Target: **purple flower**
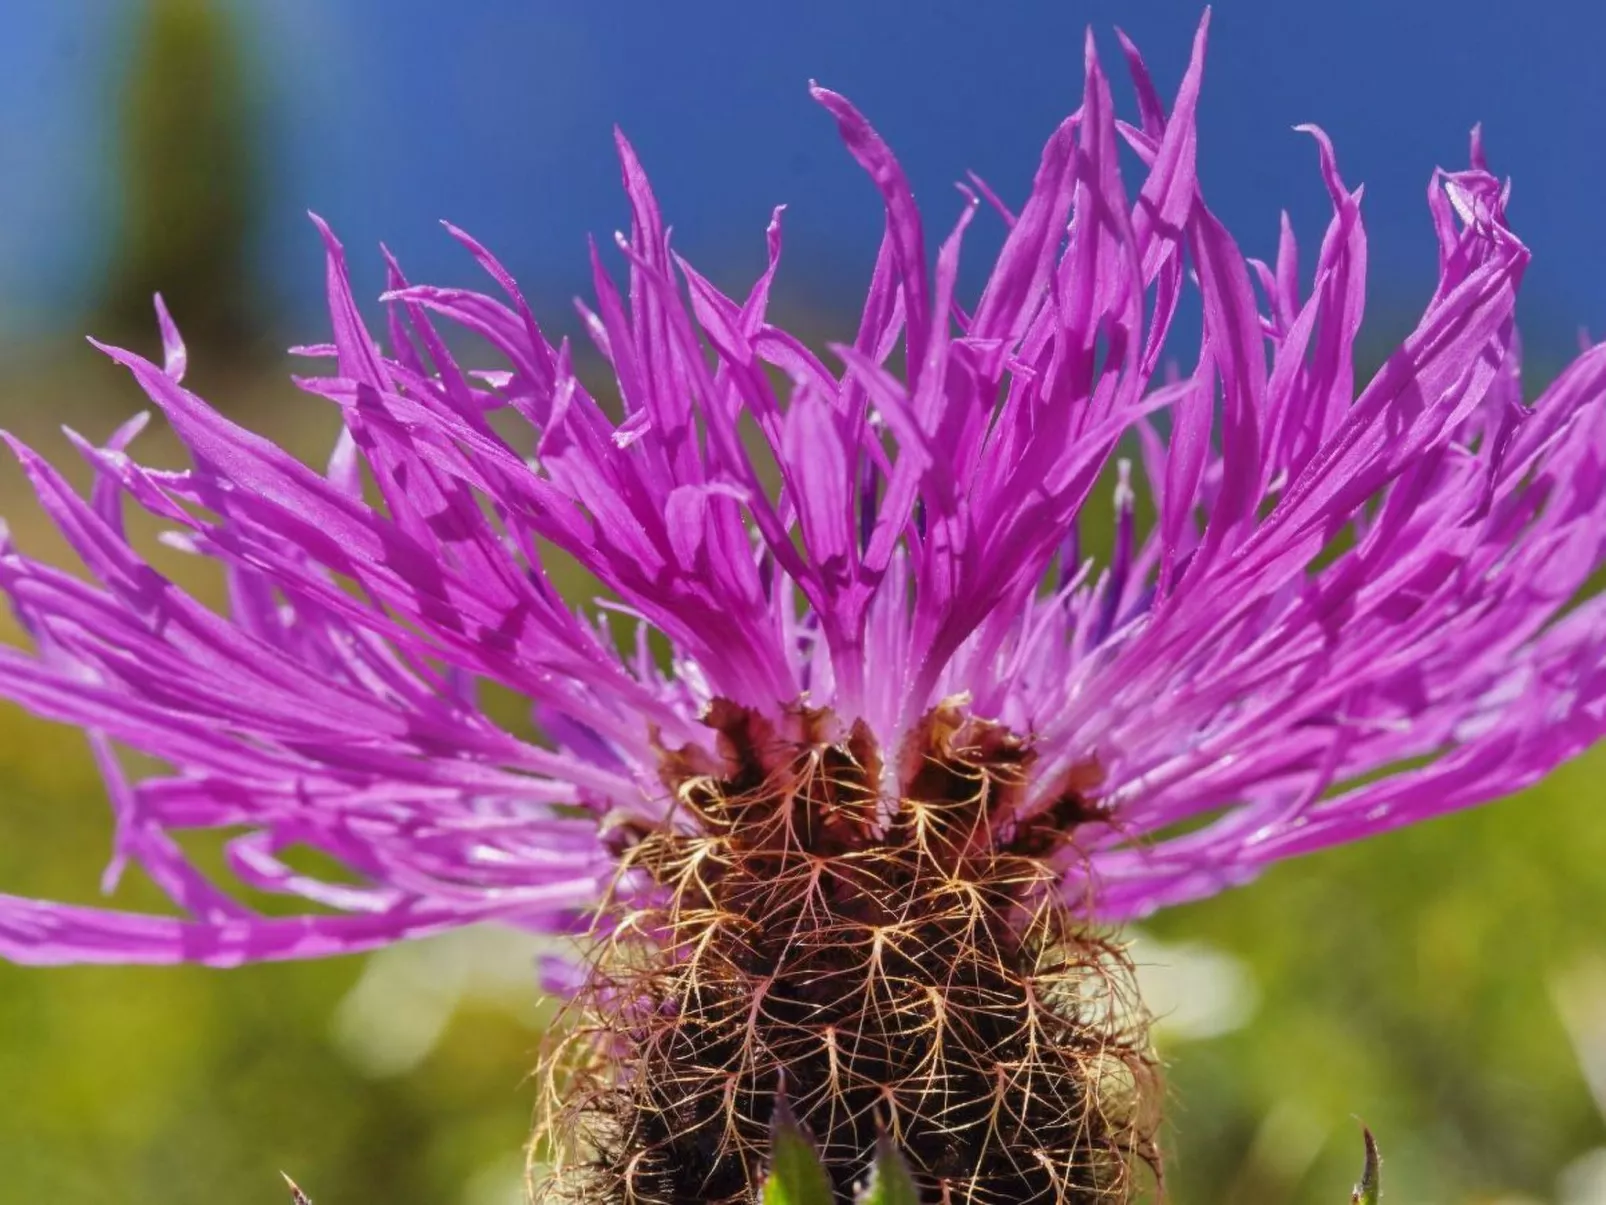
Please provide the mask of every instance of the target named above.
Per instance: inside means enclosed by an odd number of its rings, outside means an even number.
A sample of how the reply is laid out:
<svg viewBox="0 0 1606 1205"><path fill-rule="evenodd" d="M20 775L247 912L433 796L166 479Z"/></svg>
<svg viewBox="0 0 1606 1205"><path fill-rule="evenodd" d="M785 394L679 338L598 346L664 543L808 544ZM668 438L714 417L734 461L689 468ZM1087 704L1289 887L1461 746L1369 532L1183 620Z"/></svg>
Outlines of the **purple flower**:
<svg viewBox="0 0 1606 1205"><path fill-rule="evenodd" d="M718 699L780 724L802 702L896 751L940 708L1002 725L1032 750L1030 778L1002 822L1023 825L1073 788L1090 808L1051 855L1069 897L1119 919L1247 881L1266 863L1511 793L1587 747L1606 730L1606 600L1575 601L1606 546L1606 347L1588 348L1532 406L1521 400L1513 306L1527 256L1474 136L1470 169L1433 175L1427 202L1440 250L1440 281L1416 328L1358 392L1352 363L1367 273L1359 191L1344 184L1327 138L1310 126L1332 210L1307 292L1286 220L1274 265L1248 260L1202 200L1194 165L1204 31L1169 111L1129 45L1141 121L1120 123L1090 42L1083 105L1052 134L1018 213L975 184L1009 234L979 298L956 295L961 240L981 205L971 190L935 256L894 155L846 99L813 88L886 206L886 230L854 341L823 358L765 315L783 244L779 209L768 228L769 268L744 296L729 298L676 256L635 151L618 139L631 215L622 294L594 252L596 301L582 316L617 383L620 407L597 401L577 380L570 346L548 342L507 270L466 234L447 227L496 284L495 295L409 283L392 261L384 348L361 324L340 244L320 222L328 259L333 371L299 383L342 408L346 428L322 473L225 418L184 387L184 344L160 308L166 365L111 347L191 452L188 471L149 469L128 454L141 417L101 444L71 436L96 476L86 500L32 450L10 439L45 508L94 577L92 583L4 547L0 579L35 651L0 650L0 692L37 714L85 728L108 785L117 827L108 885L129 862L151 875L183 915L158 917L0 896L0 954L20 962L234 962L346 952L483 919L569 932L615 879L620 834L661 828L676 808L664 778L665 751L720 749L706 718ZM158 519L167 543L222 567L229 603L220 615L152 568L124 531L128 501ZM242 883L318 905L301 917L259 916L189 864L173 833L226 828L230 869ZM1113 469L1116 518L1108 559L1083 558L1079 515L1101 508ZM504 359L502 372L463 369L435 322L464 327ZM492 720L478 701L486 683L529 701L534 722L524 735ZM1167 345L1173 317L1190 291L1204 314L1197 352ZM352 872L332 882L287 867L287 846L320 849ZM598 599L565 598L554 582L561 562L596 578ZM133 781L119 766L119 747L157 758L166 770ZM1118 170L1123 143L1145 164L1133 192ZM1136 495L1154 499L1153 524L1138 523Z"/></svg>

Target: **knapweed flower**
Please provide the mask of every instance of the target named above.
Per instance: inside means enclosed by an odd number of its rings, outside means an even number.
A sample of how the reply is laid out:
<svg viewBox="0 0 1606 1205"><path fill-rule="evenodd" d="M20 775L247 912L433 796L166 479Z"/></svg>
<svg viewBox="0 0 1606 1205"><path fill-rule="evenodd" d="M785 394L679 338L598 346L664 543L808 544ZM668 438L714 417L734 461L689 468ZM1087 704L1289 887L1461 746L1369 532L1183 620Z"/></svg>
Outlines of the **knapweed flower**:
<svg viewBox="0 0 1606 1205"><path fill-rule="evenodd" d="M455 229L499 294L410 284L392 262L384 347L362 326L340 246L326 229L333 371L301 384L342 408L345 429L324 472L230 422L183 387L184 347L163 312L164 366L111 347L190 450L191 469L157 472L127 454L137 421L100 446L74 436L96 477L86 500L26 446L12 447L93 584L5 548L0 577L35 652L0 651L0 690L34 712L87 729L116 813L114 868L137 863L184 914L156 917L0 896L0 951L19 961L238 962L341 953L481 920L592 936L577 962L548 968L576 1003L548 1061L550 1195L639 1202L750 1201L778 1088L813 1132L842 1193L887 1131L936 1201L1123 1200L1152 1140L1152 1072L1118 952L1095 927L1244 882L1266 863L1511 793L1596 741L1606 726L1606 602L1579 598L1606 547L1606 347L1587 349L1531 407L1520 394L1513 303L1527 257L1475 137L1470 169L1433 176L1428 207L1440 250L1439 283L1416 328L1358 392L1352 368L1367 271L1360 207L1321 131L1310 129L1332 210L1307 290L1286 222L1271 266L1248 260L1205 204L1194 169L1204 31L1169 109L1128 45L1139 116L1122 124L1090 40L1082 106L1049 137L1028 197L1013 213L977 182L1008 235L979 297L956 295L960 243L982 204L970 190L935 255L897 159L848 100L813 89L886 206L886 230L854 341L823 356L766 317L782 244L779 210L768 230L769 268L745 295L730 298L676 256L635 152L619 139L631 219L622 293L598 256L586 330L617 382L617 405L581 387L570 346L546 339L507 270ZM123 529L130 501L227 578L227 610L211 610L150 567ZM186 860L174 832L221 828L239 881L317 904L302 916L257 916ZM434 323L446 320L489 344L504 366L468 372ZM351 872L330 882L287 865L287 846L319 849ZM529 726L493 723L481 701L489 686L528 701ZM1184 302L1202 314L1197 353L1167 336ZM136 781L119 767L123 747L168 767ZM1113 531L1083 531L1113 487ZM1144 165L1134 193L1119 171L1123 143Z"/></svg>

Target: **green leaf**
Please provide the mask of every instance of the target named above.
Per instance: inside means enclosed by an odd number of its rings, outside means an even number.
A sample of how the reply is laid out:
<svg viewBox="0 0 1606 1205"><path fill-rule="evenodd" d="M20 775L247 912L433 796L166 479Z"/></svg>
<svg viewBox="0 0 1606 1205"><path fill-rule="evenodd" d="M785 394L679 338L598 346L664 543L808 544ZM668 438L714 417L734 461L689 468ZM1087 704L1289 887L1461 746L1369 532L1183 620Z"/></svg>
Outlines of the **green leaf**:
<svg viewBox="0 0 1606 1205"><path fill-rule="evenodd" d="M834 1197L831 1180L816 1154L812 1143L799 1125L783 1097L777 1100L772 1121L770 1173L765 1183L762 1196L763 1205L833 1205Z"/></svg>
<svg viewBox="0 0 1606 1205"><path fill-rule="evenodd" d="M919 1190L905 1160L893 1144L884 1135L878 1144L877 1154L866 1188L856 1197L856 1205L920 1205Z"/></svg>
<svg viewBox="0 0 1606 1205"><path fill-rule="evenodd" d="M1377 1144L1370 1130L1363 1127L1363 1132L1365 1147L1365 1161L1362 1178L1354 1187L1351 1198L1351 1205L1378 1205L1380 1194L1380 1158Z"/></svg>

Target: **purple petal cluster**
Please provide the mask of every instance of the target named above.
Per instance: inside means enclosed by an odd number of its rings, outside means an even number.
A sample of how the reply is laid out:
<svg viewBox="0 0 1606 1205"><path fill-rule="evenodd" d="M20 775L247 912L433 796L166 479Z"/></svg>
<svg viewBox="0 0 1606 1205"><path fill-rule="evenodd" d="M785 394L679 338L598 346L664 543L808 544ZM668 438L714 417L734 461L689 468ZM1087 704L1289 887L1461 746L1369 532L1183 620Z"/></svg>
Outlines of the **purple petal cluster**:
<svg viewBox="0 0 1606 1205"><path fill-rule="evenodd" d="M1368 265L1360 208L1320 130L1310 129L1333 214L1308 268L1285 220L1273 264L1247 260L1200 195L1195 124L1204 30L1169 107L1128 44L1138 120L1121 122L1090 40L1082 106L1049 137L1027 199L1013 212L978 182L934 251L898 160L848 100L813 88L885 205L886 227L854 341L823 357L766 315L783 245L779 209L768 228L769 268L743 296L727 296L676 255L636 153L618 139L631 218L621 291L598 253L585 331L617 381L618 405L600 403L576 378L574 349L546 338L510 274L483 246L448 227L493 283L492 293L411 284L391 261L383 344L363 326L339 242L321 225L328 261L332 372L299 382L341 409L345 429L324 472L228 420L184 387L185 349L163 311L164 365L111 347L189 450L190 469L154 470L128 454L139 419L102 444L71 436L95 474L87 499L24 444L9 442L92 582L3 547L0 582L35 648L0 650L0 692L37 714L84 728L107 781L116 824L110 879L134 863L172 898L179 916L141 915L0 896L0 954L19 961L236 962L344 952L487 918L563 932L614 877L609 830L667 817L662 751L714 741L700 717L717 697L775 715L801 700L868 728L887 750L945 699L1027 735L1037 753L1029 813L1070 779L1095 787L1100 816L1063 856L1066 888L1110 917L1134 915L1245 881L1266 863L1511 793L1606 732L1606 600L1578 600L1606 553L1606 346L1587 348L1531 406L1521 398L1513 309L1526 258L1475 136L1468 170L1434 174L1428 198L1440 280L1415 329L1361 389L1353 377ZM130 505L158 519L168 542L222 568L228 607L212 610L150 566L124 529ZM226 829L229 868L242 885L307 900L305 915L260 916L194 867L174 834ZM957 295L961 241L986 201L1008 234L979 297ZM532 736L493 722L480 704L488 684L529 701ZM498 353L501 371L467 371L438 323L457 326ZM1084 557L1079 536L1116 484L1108 557ZM289 847L318 849L351 872L331 881L292 868ZM599 600L565 599L553 579L560 562L590 574ZM1181 305L1203 312L1198 349L1167 337ZM135 781L120 766L124 748L166 767ZM1122 178L1122 146L1143 163L1139 180Z"/></svg>

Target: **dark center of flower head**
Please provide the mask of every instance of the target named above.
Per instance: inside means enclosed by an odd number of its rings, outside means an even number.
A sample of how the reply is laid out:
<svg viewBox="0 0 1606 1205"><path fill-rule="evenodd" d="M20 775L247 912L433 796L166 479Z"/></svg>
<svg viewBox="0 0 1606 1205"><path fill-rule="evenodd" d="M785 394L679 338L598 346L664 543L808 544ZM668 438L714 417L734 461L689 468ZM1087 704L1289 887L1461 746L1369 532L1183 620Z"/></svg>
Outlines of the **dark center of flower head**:
<svg viewBox="0 0 1606 1205"><path fill-rule="evenodd" d="M539 1139L556 1168L541 1199L556 1202L751 1202L764 1171L778 1086L819 1146L843 1202L886 1132L901 1147L931 1201L989 1203L1124 1201L1132 1194L1135 1163L1153 1163L1153 1068L1126 961L1060 901L1048 860L1095 811L1085 796L1097 774L1075 774L1045 808L1021 821L1034 756L1020 737L949 704L933 710L908 737L890 768L863 722L843 732L830 714L798 706L777 723L736 705L716 702L706 721L718 732L718 757L694 748L665 752L661 766L678 811L661 830L634 833L620 850L625 875L646 876L658 894L650 907L612 910L574 1019L547 1058L550 1107Z"/></svg>

